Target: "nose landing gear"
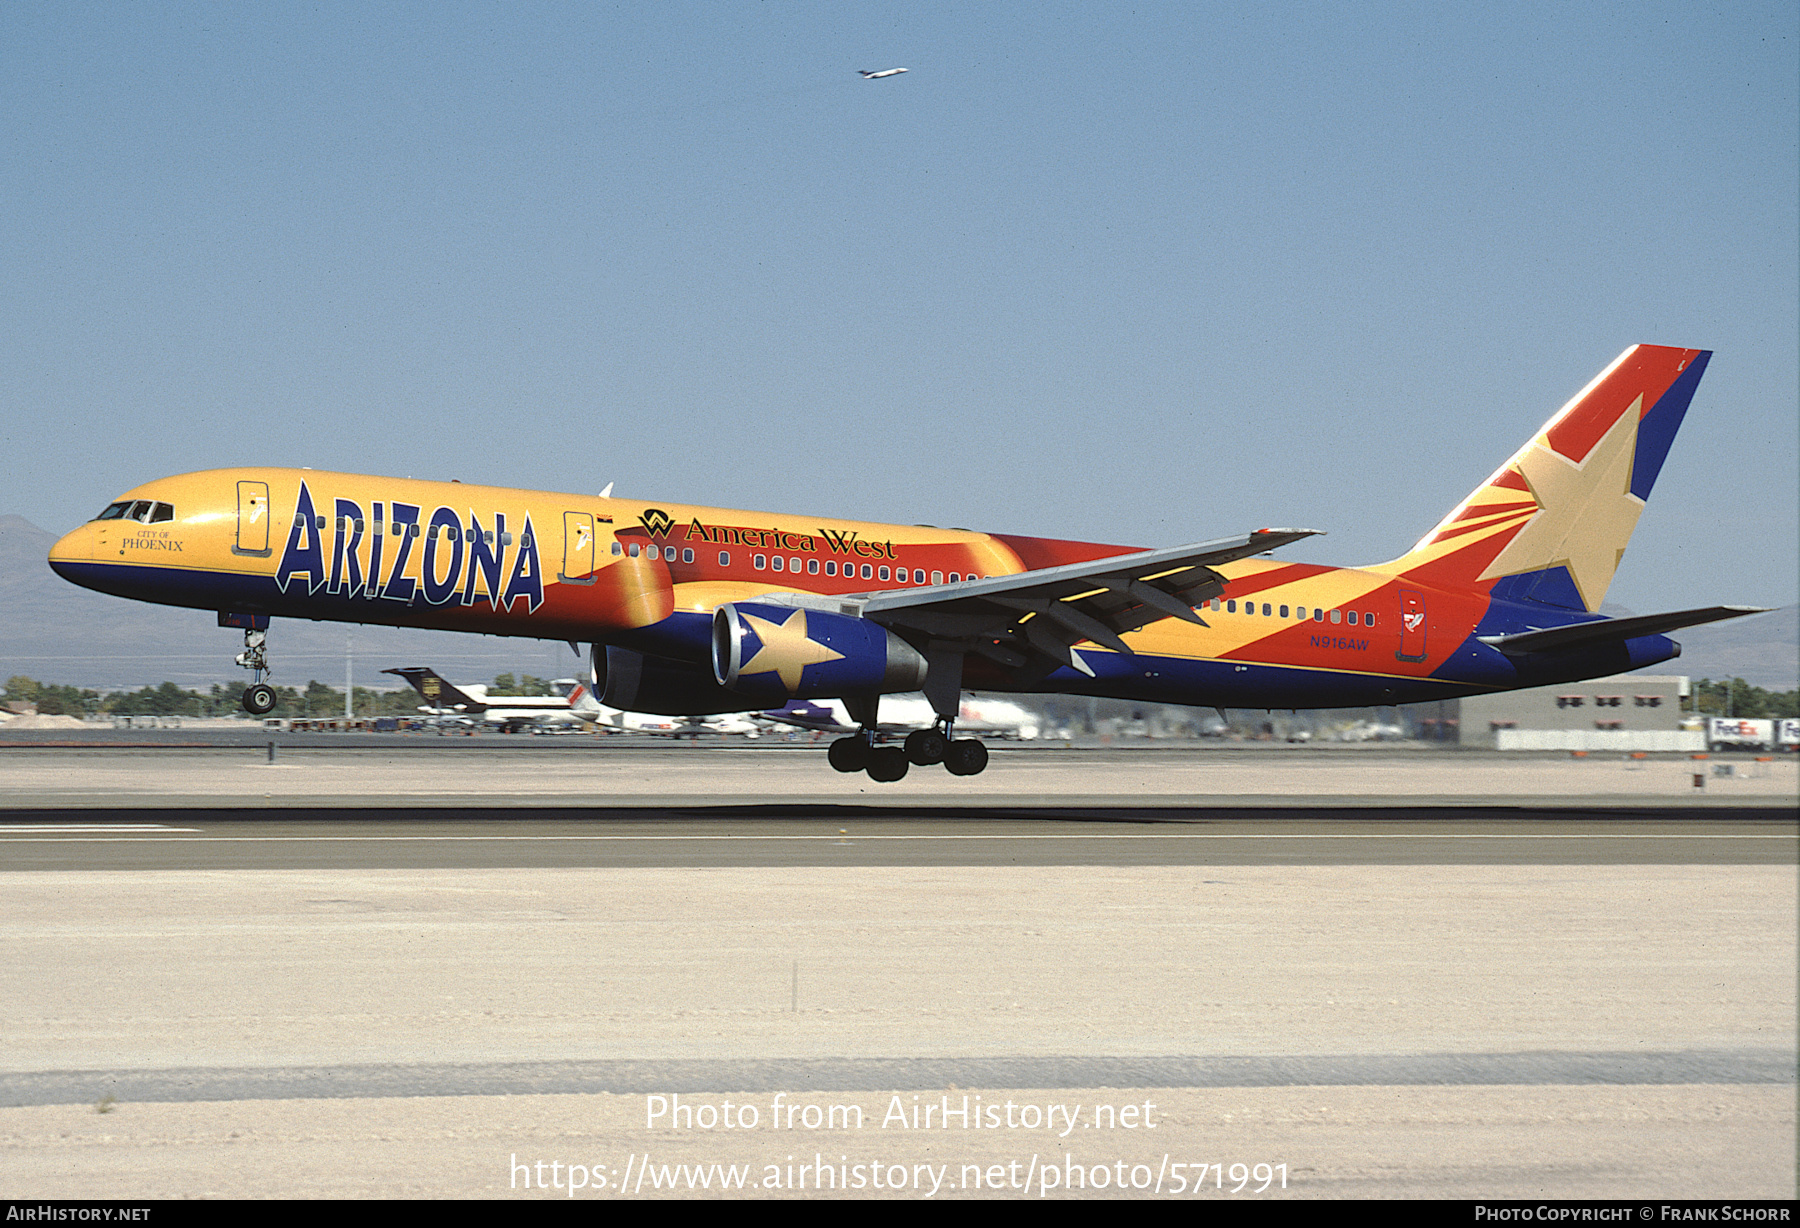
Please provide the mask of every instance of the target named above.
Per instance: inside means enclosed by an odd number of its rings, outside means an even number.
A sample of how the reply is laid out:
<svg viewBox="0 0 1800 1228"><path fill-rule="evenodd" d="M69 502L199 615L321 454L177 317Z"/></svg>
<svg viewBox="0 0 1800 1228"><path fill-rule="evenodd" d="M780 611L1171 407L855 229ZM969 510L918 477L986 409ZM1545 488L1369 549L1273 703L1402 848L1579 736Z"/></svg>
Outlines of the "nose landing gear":
<svg viewBox="0 0 1800 1228"><path fill-rule="evenodd" d="M218 625L244 628L244 651L236 656L235 664L252 671L252 682L243 693L241 701L243 708L252 715L262 716L273 710L277 703L277 693L264 679L269 671L266 650L266 644L269 619L267 615L248 615L220 612Z"/></svg>

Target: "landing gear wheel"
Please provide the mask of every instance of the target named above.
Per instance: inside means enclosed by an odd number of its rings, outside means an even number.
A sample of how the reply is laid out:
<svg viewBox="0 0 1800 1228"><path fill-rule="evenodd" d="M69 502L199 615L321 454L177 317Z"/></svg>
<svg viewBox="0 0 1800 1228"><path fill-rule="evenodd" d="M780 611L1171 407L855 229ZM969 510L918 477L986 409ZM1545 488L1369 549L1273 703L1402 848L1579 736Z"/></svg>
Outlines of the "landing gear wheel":
<svg viewBox="0 0 1800 1228"><path fill-rule="evenodd" d="M242 696L242 704L245 710L253 715L262 716L273 710L277 703L277 695L272 687L263 683L257 683L247 687Z"/></svg>
<svg viewBox="0 0 1800 1228"><path fill-rule="evenodd" d="M898 747L885 746L871 749L867 769L868 774L872 780L882 783L897 782L907 774L909 763L905 752Z"/></svg>
<svg viewBox="0 0 1800 1228"><path fill-rule="evenodd" d="M959 739L950 743L944 761L947 769L952 775L969 776L980 774L988 764L988 752L984 744L976 739Z"/></svg>
<svg viewBox="0 0 1800 1228"><path fill-rule="evenodd" d="M859 735L852 735L834 740L828 748L828 761L833 769L841 773L854 773L864 770L869 764L870 748L865 738Z"/></svg>
<svg viewBox="0 0 1800 1228"><path fill-rule="evenodd" d="M950 742L942 732L934 728L917 730L908 734L904 742L904 752L911 763L918 766L928 766L943 762Z"/></svg>

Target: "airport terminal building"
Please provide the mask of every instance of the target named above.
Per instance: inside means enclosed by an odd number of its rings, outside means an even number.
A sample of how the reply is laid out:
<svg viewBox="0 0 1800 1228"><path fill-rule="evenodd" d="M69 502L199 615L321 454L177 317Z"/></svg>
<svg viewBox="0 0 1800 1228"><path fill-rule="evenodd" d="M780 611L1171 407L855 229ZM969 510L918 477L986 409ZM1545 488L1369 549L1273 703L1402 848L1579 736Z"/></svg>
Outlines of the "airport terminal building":
<svg viewBox="0 0 1800 1228"><path fill-rule="evenodd" d="M1690 687L1687 676L1629 674L1475 697L1443 703L1439 737L1471 747L1507 750L1664 751L1706 751L1707 741L1703 729L1682 727Z"/></svg>

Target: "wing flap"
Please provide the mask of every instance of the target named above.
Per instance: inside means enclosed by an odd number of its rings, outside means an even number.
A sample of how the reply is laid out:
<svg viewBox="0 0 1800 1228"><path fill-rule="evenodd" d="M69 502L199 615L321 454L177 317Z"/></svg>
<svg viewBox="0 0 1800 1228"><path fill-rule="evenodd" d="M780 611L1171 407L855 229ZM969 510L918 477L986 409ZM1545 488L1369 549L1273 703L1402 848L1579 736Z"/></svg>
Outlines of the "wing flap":
<svg viewBox="0 0 1800 1228"><path fill-rule="evenodd" d="M910 631L940 641L965 641L964 647L998 661L1018 660L1020 651L1035 652L1054 663L1092 673L1072 645L1087 640L1128 655L1132 650L1122 636L1166 617L1206 625L1193 607L1224 592L1225 581L1213 568L1266 552L1317 533L1307 529L1263 529L1239 537L1110 557L1015 574L876 594L862 602L861 615L898 631Z"/></svg>

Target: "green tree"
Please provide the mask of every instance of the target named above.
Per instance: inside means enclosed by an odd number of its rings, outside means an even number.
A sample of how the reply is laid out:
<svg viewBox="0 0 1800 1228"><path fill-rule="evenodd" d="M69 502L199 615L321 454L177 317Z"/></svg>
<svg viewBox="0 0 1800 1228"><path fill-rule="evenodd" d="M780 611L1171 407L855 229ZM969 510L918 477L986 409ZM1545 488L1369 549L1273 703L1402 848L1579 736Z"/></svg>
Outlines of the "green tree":
<svg viewBox="0 0 1800 1228"><path fill-rule="evenodd" d="M515 694L518 685L513 673L507 672L496 676L490 689L492 693L503 695Z"/></svg>
<svg viewBox="0 0 1800 1228"><path fill-rule="evenodd" d="M37 699L38 712L45 715L59 715L82 716L99 710L101 697L96 690L80 690L71 686L47 685L40 687Z"/></svg>
<svg viewBox="0 0 1800 1228"><path fill-rule="evenodd" d="M155 716L200 715L205 701L202 697L191 691L185 691L172 682L166 681L157 687L146 687L136 692L115 694L106 702L104 710L123 715L150 715Z"/></svg>
<svg viewBox="0 0 1800 1228"><path fill-rule="evenodd" d="M327 717L343 714L343 693L314 679L308 683L304 699L303 714L310 717Z"/></svg>
<svg viewBox="0 0 1800 1228"><path fill-rule="evenodd" d="M1699 680L1692 688L1696 711L1704 715L1726 715L1749 719L1767 719L1800 715L1796 710L1800 702L1800 691L1773 692L1749 684L1739 676L1726 681Z"/></svg>

